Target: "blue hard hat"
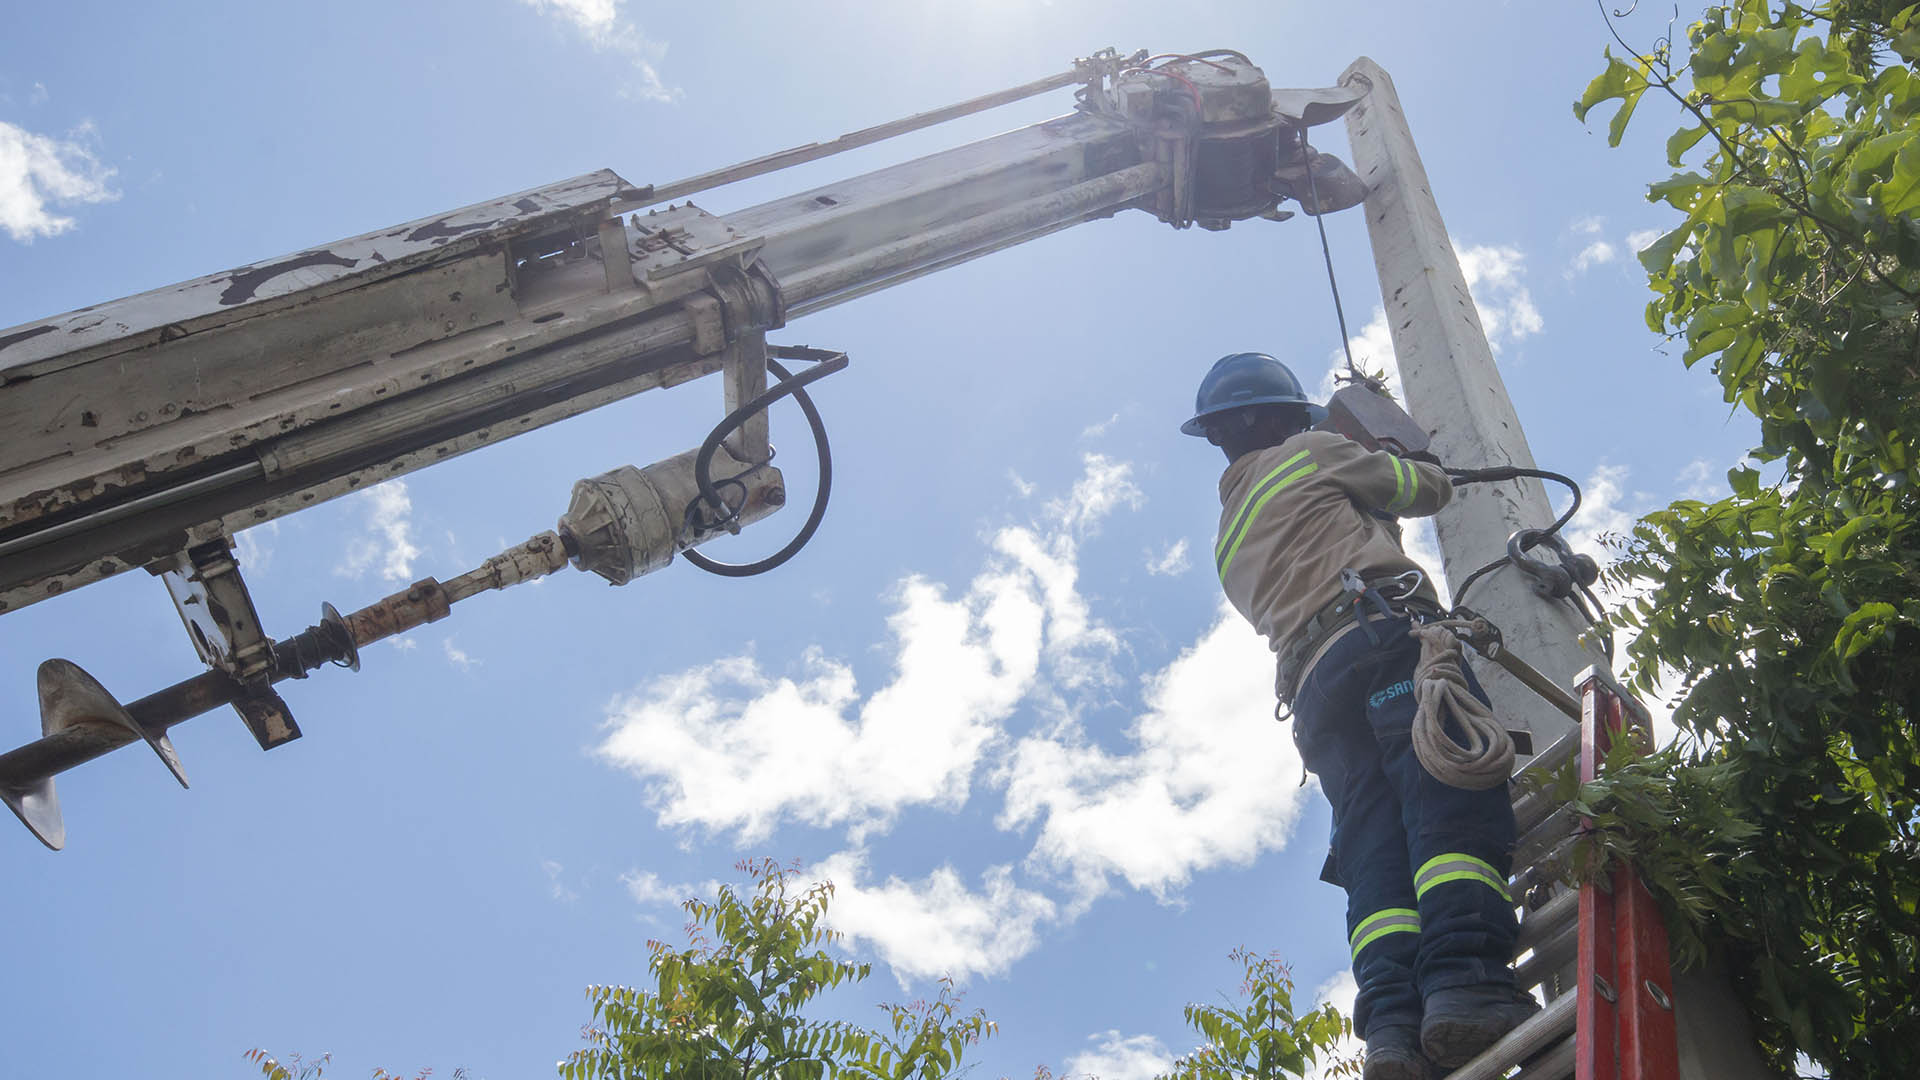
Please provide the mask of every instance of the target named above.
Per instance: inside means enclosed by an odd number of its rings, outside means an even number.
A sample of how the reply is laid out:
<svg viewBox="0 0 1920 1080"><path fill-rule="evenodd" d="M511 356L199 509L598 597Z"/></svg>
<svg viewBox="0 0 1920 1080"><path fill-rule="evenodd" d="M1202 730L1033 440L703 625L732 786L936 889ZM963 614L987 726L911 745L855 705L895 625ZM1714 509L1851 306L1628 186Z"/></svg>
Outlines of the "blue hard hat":
<svg viewBox="0 0 1920 1080"><path fill-rule="evenodd" d="M1295 405L1304 408L1309 425L1318 424L1327 417L1325 408L1308 400L1298 379L1282 362L1265 353L1235 353L1218 360L1201 382L1196 398L1195 415L1181 426L1182 433L1205 437L1207 417L1249 406L1262 405Z"/></svg>

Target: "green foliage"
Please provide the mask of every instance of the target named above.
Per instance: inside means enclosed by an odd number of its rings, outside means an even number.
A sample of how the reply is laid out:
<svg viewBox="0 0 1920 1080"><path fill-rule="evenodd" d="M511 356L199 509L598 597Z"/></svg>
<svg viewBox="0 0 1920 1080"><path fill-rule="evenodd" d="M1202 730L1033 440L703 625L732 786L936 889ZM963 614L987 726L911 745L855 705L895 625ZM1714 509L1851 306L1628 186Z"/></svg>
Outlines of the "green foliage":
<svg viewBox="0 0 1920 1080"><path fill-rule="evenodd" d="M258 1067L262 1076L269 1080L323 1080L327 1066L331 1063L331 1054L323 1054L317 1058L307 1059L298 1054L289 1055L284 1063L257 1047L246 1052L243 1056ZM370 1075L370 1080L429 1080L433 1072L432 1068L422 1068L410 1078L400 1073L393 1073L377 1067ZM468 1074L464 1068L456 1068L452 1074L452 1080L467 1080Z"/></svg>
<svg viewBox="0 0 1920 1080"><path fill-rule="evenodd" d="M839 938L822 924L834 889L826 882L799 888L791 872L764 860L742 866L755 886L746 896L725 885L713 901L687 900L690 943L678 951L659 941L648 942L652 989L606 986L589 987L594 1022L584 1033L589 1045L558 1065L563 1080L645 1078L651 1080L812 1080L847 1077L863 1080L935 1080L958 1071L964 1050L995 1032L981 1011L963 1015L951 983L944 980L935 1000L887 1006L890 1032L872 1031L844 1021L811 1019L803 1013L823 991L867 979L871 965L843 962L827 951Z"/></svg>
<svg viewBox="0 0 1920 1080"><path fill-rule="evenodd" d="M331 1054L324 1054L315 1059L308 1060L297 1054L290 1055L284 1064L264 1051L254 1047L242 1055L258 1067L262 1076L269 1080L322 1080L327 1066L331 1060Z"/></svg>
<svg viewBox="0 0 1920 1080"><path fill-rule="evenodd" d="M1187 1022L1205 1040L1200 1047L1176 1061L1172 1070L1159 1080L1279 1080L1284 1077L1301 1077L1323 1058L1329 1062L1328 1077L1359 1077L1362 1063L1356 1058L1337 1055L1339 1041L1352 1034L1350 1022L1330 1003L1297 1016L1292 1005L1293 983L1288 969L1274 956L1254 953L1242 947L1230 956L1243 967L1242 1000L1225 1006L1189 1004L1184 1011Z"/></svg>
<svg viewBox="0 0 1920 1080"><path fill-rule="evenodd" d="M1637 525L1615 574L1640 597L1615 617L1641 633L1630 649L1640 687L1676 672L1683 690L1675 718L1692 747L1622 768L1584 798L1606 820L1609 842L1628 846L1677 916L1676 937L1693 957L1712 951L1731 964L1775 1063L1785 1070L1802 1051L1839 1079L1920 1076L1920 752L1913 727L1920 700L1920 463L1920 74L1920 5L1864 0L1801 4L1746 0L1711 7L1676 40L1613 57L1574 107L1577 116L1617 101L1608 137L1615 145L1648 91L1670 102L1681 122L1665 147L1675 175L1650 187L1649 199L1673 209L1679 224L1640 254L1652 292L1647 325L1681 343L1684 364L1709 366L1730 405L1759 419L1758 465L1733 469L1727 499L1677 502Z"/></svg>

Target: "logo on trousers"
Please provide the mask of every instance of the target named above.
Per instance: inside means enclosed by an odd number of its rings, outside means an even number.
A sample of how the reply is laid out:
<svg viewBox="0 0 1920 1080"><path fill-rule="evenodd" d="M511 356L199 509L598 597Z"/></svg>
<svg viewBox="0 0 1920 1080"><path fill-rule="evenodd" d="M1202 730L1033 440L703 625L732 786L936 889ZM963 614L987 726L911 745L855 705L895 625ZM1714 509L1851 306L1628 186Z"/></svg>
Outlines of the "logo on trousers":
<svg viewBox="0 0 1920 1080"><path fill-rule="evenodd" d="M1403 680L1373 694L1368 698L1368 707L1376 709L1395 698L1412 693L1414 688L1412 680Z"/></svg>

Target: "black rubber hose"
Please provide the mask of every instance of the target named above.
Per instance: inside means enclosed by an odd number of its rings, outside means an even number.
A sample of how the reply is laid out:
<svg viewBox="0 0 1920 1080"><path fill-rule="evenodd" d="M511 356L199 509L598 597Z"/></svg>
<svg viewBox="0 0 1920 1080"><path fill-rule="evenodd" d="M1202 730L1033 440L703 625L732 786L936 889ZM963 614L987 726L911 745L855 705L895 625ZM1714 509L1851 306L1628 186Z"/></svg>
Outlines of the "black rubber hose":
<svg viewBox="0 0 1920 1080"><path fill-rule="evenodd" d="M707 436L695 460L695 476L704 500L717 508L728 510L711 477L712 458L725 438L754 415L766 409L782 397L792 395L805 416L816 448L820 478L814 502L807 520L788 544L771 555L751 563L735 564L715 561L690 548L681 553L690 564L713 574L730 577L745 577L765 573L785 563L808 543L822 521L829 500L832 478L832 458L824 422L803 386L847 367L848 357L840 355L821 362L797 376L770 357L766 367L781 379L778 383L725 417Z"/></svg>
<svg viewBox="0 0 1920 1080"><path fill-rule="evenodd" d="M1527 477L1551 480L1563 485L1570 490L1572 498L1570 507L1542 532L1549 534L1557 533L1577 512L1582 503L1582 493L1578 483L1565 475L1545 470L1509 466L1481 469L1459 469L1443 468L1455 485L1486 482L1495 482Z"/></svg>
<svg viewBox="0 0 1920 1080"><path fill-rule="evenodd" d="M1555 535L1571 519L1581 506L1582 494L1579 484L1565 475L1548 471L1510 466L1480 469L1455 469L1442 466L1455 485L1512 480L1522 477L1531 477L1555 481L1566 486L1572 493L1571 505L1546 529L1540 531L1543 536ZM1464 603L1464 598L1474 583L1487 574L1512 561L1504 556L1475 570L1466 577L1453 599L1456 606Z"/></svg>

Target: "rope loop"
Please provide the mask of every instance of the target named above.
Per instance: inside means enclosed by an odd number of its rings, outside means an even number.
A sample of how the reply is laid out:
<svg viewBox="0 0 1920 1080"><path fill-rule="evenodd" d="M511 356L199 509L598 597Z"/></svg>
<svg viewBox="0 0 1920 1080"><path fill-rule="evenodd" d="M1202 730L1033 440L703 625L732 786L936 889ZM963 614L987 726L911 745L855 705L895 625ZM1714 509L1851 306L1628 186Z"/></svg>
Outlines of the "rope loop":
<svg viewBox="0 0 1920 1080"><path fill-rule="evenodd" d="M1472 694L1465 677L1463 643L1454 630L1471 628L1468 620L1444 619L1413 626L1409 632L1420 642L1421 652L1414 676L1417 710L1412 730L1413 747L1424 768L1443 783L1465 790L1485 790L1506 783L1512 774L1515 751L1510 734L1494 718L1491 708ZM1465 743L1457 742L1445 729L1445 718L1450 712L1464 733Z"/></svg>

